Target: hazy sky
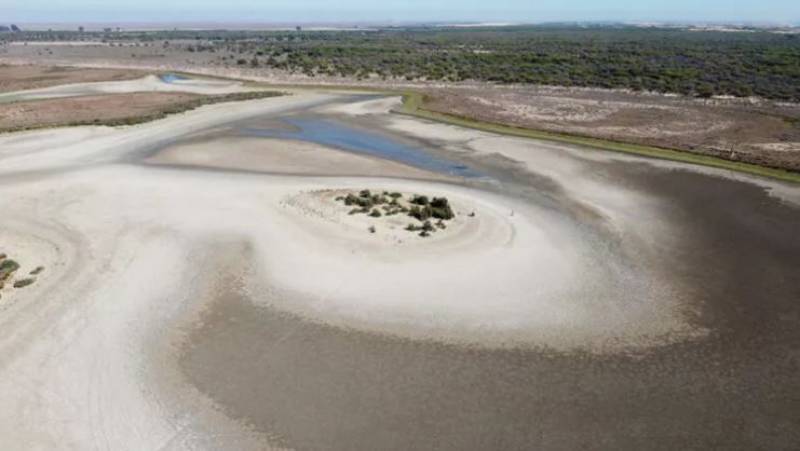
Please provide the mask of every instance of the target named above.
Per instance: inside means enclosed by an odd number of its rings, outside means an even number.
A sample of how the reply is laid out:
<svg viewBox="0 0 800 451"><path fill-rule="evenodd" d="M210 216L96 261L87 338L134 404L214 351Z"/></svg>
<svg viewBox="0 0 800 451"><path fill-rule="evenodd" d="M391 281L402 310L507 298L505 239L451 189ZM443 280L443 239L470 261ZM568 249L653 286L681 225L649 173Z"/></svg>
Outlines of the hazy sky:
<svg viewBox="0 0 800 451"><path fill-rule="evenodd" d="M10 22L55 22L96 21L100 22L179 21L315 22L338 21L499 21L532 22L563 20L596 21L611 20L664 21L770 21L800 23L800 0L403 0L138 0L0 0L0 20Z"/></svg>

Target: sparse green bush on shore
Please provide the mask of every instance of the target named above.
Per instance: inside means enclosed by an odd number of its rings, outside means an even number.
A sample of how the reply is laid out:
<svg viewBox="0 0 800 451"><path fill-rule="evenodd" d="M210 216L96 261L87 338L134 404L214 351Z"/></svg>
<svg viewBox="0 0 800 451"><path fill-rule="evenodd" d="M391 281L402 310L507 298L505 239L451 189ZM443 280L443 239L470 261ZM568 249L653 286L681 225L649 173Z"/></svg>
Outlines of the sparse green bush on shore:
<svg viewBox="0 0 800 451"><path fill-rule="evenodd" d="M16 261L9 259L3 259L0 263L0 281L5 281L15 272L21 267Z"/></svg>
<svg viewBox="0 0 800 451"><path fill-rule="evenodd" d="M37 275L42 272L45 268L42 266L38 266L33 270L29 272L29 275Z"/></svg>
<svg viewBox="0 0 800 451"><path fill-rule="evenodd" d="M409 216L418 220L420 225L410 223L404 229L411 232L421 232L420 236L426 237L438 230L447 229L444 221L453 219L455 215L446 197L436 197L430 198L424 195L414 195L408 202L411 208L397 202L403 198L402 193L383 191L380 195L364 188L356 194L350 193L344 196L336 196L335 200L341 202L345 205L354 207L347 213L351 215L363 213L374 218L385 216L391 216L401 213L405 213ZM437 219L435 226L430 220Z"/></svg>
<svg viewBox="0 0 800 451"><path fill-rule="evenodd" d="M429 203L428 197L423 195L414 195L414 196L410 201L410 203L417 205L424 206L428 205Z"/></svg>
<svg viewBox="0 0 800 451"><path fill-rule="evenodd" d="M26 278L15 281L13 285L14 288L22 288L30 285L34 283L36 279L32 278Z"/></svg>

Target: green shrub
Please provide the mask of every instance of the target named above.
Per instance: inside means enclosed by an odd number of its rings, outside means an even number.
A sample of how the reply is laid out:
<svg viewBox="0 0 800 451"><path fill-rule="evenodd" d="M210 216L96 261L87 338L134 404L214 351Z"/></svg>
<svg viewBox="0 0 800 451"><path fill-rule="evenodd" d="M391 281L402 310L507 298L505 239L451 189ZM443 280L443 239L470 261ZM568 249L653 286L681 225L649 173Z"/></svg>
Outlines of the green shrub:
<svg viewBox="0 0 800 451"><path fill-rule="evenodd" d="M9 259L4 259L0 264L0 270L7 270L12 272L17 270L20 266L16 261Z"/></svg>
<svg viewBox="0 0 800 451"><path fill-rule="evenodd" d="M36 281L32 278L25 278L15 281L13 285L14 288L22 288L32 284Z"/></svg>
<svg viewBox="0 0 800 451"><path fill-rule="evenodd" d="M9 259L4 259L0 264L0 281L6 280L12 274L19 269L20 265L16 261Z"/></svg>
<svg viewBox="0 0 800 451"><path fill-rule="evenodd" d="M429 203L428 197L423 195L414 195L410 202L417 205L424 206L428 205Z"/></svg>
<svg viewBox="0 0 800 451"><path fill-rule="evenodd" d="M431 212L431 216L438 219L448 220L453 219L454 215L452 210L449 205L445 207L435 208L429 207Z"/></svg>
<svg viewBox="0 0 800 451"><path fill-rule="evenodd" d="M39 266L34 269L35 270L30 271L29 275L37 275L42 272L45 268L43 266Z"/></svg>
<svg viewBox="0 0 800 451"><path fill-rule="evenodd" d="M369 216L374 217L380 217L382 216L381 212L377 209L373 209L369 215Z"/></svg>
<svg viewBox="0 0 800 451"><path fill-rule="evenodd" d="M447 198L441 197L442 198L435 197L431 200L430 205L432 209L432 216L435 218L448 220L453 218L454 214Z"/></svg>
<svg viewBox="0 0 800 451"><path fill-rule="evenodd" d="M439 208L445 207L449 206L449 202L447 198L441 197L435 197L431 200L430 204L432 207Z"/></svg>
<svg viewBox="0 0 800 451"><path fill-rule="evenodd" d="M349 194L344 198L344 202L346 206L350 206L357 203L358 199L357 197L351 194Z"/></svg>
<svg viewBox="0 0 800 451"><path fill-rule="evenodd" d="M429 205L427 205L421 208L417 205L413 205L408 213L410 216L415 218L420 221L424 221L428 219L432 216L432 211Z"/></svg>

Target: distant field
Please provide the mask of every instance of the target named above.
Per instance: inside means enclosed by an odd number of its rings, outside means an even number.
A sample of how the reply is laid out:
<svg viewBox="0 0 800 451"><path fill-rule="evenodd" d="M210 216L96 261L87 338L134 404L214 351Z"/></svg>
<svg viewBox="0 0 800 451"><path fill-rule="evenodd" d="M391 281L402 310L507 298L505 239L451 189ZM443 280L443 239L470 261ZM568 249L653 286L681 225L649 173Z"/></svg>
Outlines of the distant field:
<svg viewBox="0 0 800 451"><path fill-rule="evenodd" d="M124 69L82 69L65 67L39 66L30 65L18 66L0 65L0 92L7 92L32 89L36 89L65 84L89 82L129 80L142 77L148 73L143 71Z"/></svg>
<svg viewBox="0 0 800 451"><path fill-rule="evenodd" d="M131 125L159 119L171 114L181 113L204 105L232 101L236 101L276 96L280 93L262 91L237 93L222 95L203 95L179 92L141 92L118 94L108 94L18 102L0 104L0 132L5 132L52 127L84 125L106 125L110 126Z"/></svg>
<svg viewBox="0 0 800 451"><path fill-rule="evenodd" d="M133 42L164 49L164 55L178 47L217 65L247 68L273 68L315 76L340 76L358 78L388 78L408 80L459 81L469 80L509 83L631 89L705 97L727 95L744 97L754 95L769 99L800 101L800 36L759 31L695 31L665 28L611 27L527 26L523 27L439 28L394 28L378 30L339 31L165 31L96 33L60 32L34 32L10 34L0 38L5 40L54 41L93 40L120 45Z"/></svg>

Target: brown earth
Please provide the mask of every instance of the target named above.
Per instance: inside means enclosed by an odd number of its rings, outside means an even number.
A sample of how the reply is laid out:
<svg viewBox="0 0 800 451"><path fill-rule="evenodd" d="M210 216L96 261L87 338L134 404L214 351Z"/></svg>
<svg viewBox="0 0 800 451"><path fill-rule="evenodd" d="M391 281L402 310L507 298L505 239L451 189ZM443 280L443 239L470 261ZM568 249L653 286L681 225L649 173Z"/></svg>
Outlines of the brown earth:
<svg viewBox="0 0 800 451"><path fill-rule="evenodd" d="M158 116L202 97L201 95L186 93L143 92L120 94L76 97L0 104L0 132L42 127L97 123L110 124L116 122L135 121L152 116Z"/></svg>
<svg viewBox="0 0 800 451"><path fill-rule="evenodd" d="M766 166L800 171L800 105L736 99L702 100L656 95L589 89L547 88L536 87L494 88L451 87L427 89L426 109L488 122L505 124L528 128L681 150Z"/></svg>
<svg viewBox="0 0 800 451"><path fill-rule="evenodd" d="M13 65L0 65L0 92L8 92L21 90L36 89L65 84L91 82L128 80L144 77L149 72L130 69L106 69L63 67L57 66Z"/></svg>

